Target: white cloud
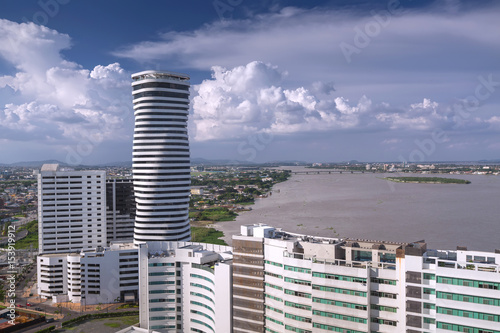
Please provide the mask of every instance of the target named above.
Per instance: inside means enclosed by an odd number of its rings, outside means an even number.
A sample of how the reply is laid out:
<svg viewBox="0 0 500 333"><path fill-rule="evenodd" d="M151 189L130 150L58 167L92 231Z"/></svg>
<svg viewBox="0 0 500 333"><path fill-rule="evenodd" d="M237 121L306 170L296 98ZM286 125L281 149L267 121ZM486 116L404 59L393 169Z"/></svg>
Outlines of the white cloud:
<svg viewBox="0 0 500 333"><path fill-rule="evenodd" d="M400 139L394 138L390 139L386 139L381 142L382 144L391 145L399 143L403 140Z"/></svg>
<svg viewBox="0 0 500 333"><path fill-rule="evenodd" d="M489 119L497 114L500 95L495 92L470 115L453 106L468 96L473 96L479 83L478 76L493 75L493 81L498 82L500 75L496 54L500 52L498 5L478 6L458 6L448 3L409 9L402 0L398 14L388 16L388 21L377 34L369 36L369 40L348 63L340 47L341 43L355 44L356 32L377 21L369 12L321 7L310 9L287 8L238 20L229 19L204 25L194 30L161 34L156 38L130 45L118 50L113 54L146 63L175 64L178 69L208 70L215 65L213 79L203 81L193 92L193 115L190 121L191 137L198 141L244 140L253 134L272 133L284 140L294 140L295 145L299 142L331 145L329 140L364 141L354 150L367 150L366 141L402 140L379 144L378 148L410 150L414 148L413 138L427 137L434 129L441 129L458 141L466 141L481 132L493 137L498 125ZM249 65L260 59L260 65ZM282 150L288 149L280 143Z"/></svg>
<svg viewBox="0 0 500 333"><path fill-rule="evenodd" d="M438 128L446 128L455 124L452 109L426 98L420 102L397 108L386 102L375 105L369 97L363 96L354 104L346 98L334 95L330 89L326 95L314 87L310 90L304 87L285 89L286 76L274 66L255 61L229 70L218 66L213 68L212 79L206 80L195 86L192 103L193 115L191 121L191 134L196 141L240 139L260 133L269 133L287 135L298 133L312 133L334 131L355 131L366 130L389 131L431 131ZM484 121L479 118L474 119L475 125L487 126L494 123L497 118L493 117L488 121ZM387 144L399 143L398 139L394 138L383 142Z"/></svg>
<svg viewBox="0 0 500 333"><path fill-rule="evenodd" d="M105 66L100 65L91 70L84 68L76 63L65 60L61 55L61 51L70 47L71 43L69 36L33 23L17 23L6 20L0 20L0 55L16 69L14 74L0 77L0 85L3 105L0 105L0 137L14 141L38 140L52 145L69 146L91 139L98 143L104 140L122 140L133 135L124 131L125 125L133 113L131 109L129 86L131 77L116 63Z"/></svg>

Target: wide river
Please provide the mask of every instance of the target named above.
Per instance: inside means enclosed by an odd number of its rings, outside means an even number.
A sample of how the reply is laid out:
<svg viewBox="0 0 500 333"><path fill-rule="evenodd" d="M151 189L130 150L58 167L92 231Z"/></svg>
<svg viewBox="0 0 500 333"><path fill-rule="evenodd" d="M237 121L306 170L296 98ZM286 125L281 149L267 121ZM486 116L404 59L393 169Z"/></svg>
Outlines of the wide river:
<svg viewBox="0 0 500 333"><path fill-rule="evenodd" d="M257 200L251 211L241 213L234 222L218 222L215 227L225 233L224 239L231 245L231 236L239 233L242 224L264 223L291 232L329 237L341 237L406 242L425 240L429 249L456 249L456 246L467 246L469 250L488 251L492 252L496 249L500 249L500 176L472 175L437 175L441 177L459 178L470 180L472 184L433 184L395 183L380 179L386 176L398 176L394 174L383 174L377 173L353 174L344 172L343 174L293 175L288 181L275 185L270 197ZM294 171L315 171L301 167L285 167Z"/></svg>

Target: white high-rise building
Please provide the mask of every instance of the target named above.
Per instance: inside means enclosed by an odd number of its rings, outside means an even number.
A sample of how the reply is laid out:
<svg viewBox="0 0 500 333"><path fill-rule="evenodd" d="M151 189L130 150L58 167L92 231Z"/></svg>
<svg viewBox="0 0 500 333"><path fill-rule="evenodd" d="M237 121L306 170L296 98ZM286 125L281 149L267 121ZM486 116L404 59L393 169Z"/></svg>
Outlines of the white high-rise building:
<svg viewBox="0 0 500 333"><path fill-rule="evenodd" d="M133 169L134 189L136 201L136 215L134 233L134 242L139 243L150 241L190 241L190 230L188 214L190 187L190 157L187 126L187 122L189 103L189 75L163 71L145 71L132 75L133 101L134 105L135 123L133 147Z"/></svg>
<svg viewBox="0 0 500 333"><path fill-rule="evenodd" d="M105 171L77 171L70 169L63 169L57 164L44 164L38 174L38 210L39 232L39 253L60 253L78 251L82 249L106 246L106 210Z"/></svg>

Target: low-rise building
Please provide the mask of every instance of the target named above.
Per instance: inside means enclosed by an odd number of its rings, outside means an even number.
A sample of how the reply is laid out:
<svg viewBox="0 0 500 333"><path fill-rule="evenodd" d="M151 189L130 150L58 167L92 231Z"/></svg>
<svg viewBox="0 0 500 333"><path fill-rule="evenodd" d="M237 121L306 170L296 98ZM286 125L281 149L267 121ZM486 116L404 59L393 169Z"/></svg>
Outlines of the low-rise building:
<svg viewBox="0 0 500 333"><path fill-rule="evenodd" d="M138 302L138 250L133 243L115 243L108 247L100 247L73 253L49 254L39 255L37 259L38 270L38 294L43 298L52 298L54 302L69 301L76 303L94 304L130 301Z"/></svg>

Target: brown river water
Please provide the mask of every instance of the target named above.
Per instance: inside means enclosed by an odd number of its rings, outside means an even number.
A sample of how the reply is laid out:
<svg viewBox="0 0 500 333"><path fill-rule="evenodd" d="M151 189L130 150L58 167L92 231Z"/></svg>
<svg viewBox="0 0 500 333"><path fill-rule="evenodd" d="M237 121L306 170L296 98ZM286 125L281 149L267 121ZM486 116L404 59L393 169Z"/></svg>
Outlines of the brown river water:
<svg viewBox="0 0 500 333"><path fill-rule="evenodd" d="M336 173L315 175L293 175L288 181L275 185L270 197L257 200L251 211L240 213L236 221L216 223L216 228L224 232L226 243L231 244L231 236L238 233L242 224L264 223L290 232L327 237L342 237L405 242L411 242L424 239L431 249L456 249L456 246L467 246L469 250L487 251L492 252L496 249L500 249L500 176L474 175L422 175L465 179L470 180L472 184L423 184L390 182L380 178L399 175L395 174L365 173L366 174ZM300 167L286 167L294 171L311 170Z"/></svg>

